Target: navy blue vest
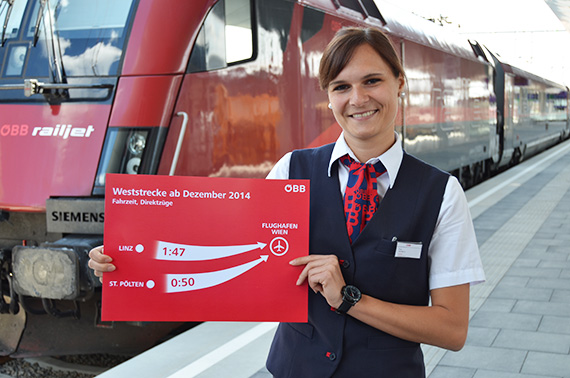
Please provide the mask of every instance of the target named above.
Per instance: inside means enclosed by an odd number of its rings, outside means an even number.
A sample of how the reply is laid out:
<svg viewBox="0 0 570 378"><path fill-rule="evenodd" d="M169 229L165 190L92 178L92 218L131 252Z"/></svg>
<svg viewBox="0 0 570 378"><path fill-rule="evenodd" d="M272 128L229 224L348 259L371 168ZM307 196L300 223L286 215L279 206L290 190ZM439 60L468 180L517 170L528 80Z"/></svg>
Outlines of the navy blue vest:
<svg viewBox="0 0 570 378"><path fill-rule="evenodd" d="M339 188L336 161L330 178L327 172L333 145L293 152L290 167L290 179L310 179L310 231L309 250L311 254L336 254L341 262L345 281L358 287L363 293L385 301L402 304L425 306L429 303L428 262L427 252L435 227L448 178L448 174L428 165L405 153L394 187L387 192L374 216L351 246L346 229L342 198ZM364 377L425 378L423 355L419 344L395 337L369 326L347 315L341 315L331 310L324 297L309 290L309 323L283 323L279 325L267 361L268 370L277 378ZM422 242L422 251L419 259L395 258L396 242Z"/></svg>

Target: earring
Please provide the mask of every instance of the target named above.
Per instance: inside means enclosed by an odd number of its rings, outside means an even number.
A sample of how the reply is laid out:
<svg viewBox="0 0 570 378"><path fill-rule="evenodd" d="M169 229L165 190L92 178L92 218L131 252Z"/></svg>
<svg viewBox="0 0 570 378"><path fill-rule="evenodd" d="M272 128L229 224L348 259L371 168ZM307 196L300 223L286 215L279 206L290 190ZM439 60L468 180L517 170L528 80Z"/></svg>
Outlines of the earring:
<svg viewBox="0 0 570 378"><path fill-rule="evenodd" d="M332 110L332 105L330 102L328 105L328 108Z"/></svg>

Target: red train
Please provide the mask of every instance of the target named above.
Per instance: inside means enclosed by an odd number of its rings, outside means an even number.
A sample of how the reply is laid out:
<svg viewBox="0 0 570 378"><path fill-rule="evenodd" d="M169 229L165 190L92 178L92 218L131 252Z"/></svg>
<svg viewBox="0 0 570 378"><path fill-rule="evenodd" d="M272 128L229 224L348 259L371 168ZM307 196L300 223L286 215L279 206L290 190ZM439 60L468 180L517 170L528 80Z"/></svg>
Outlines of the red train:
<svg viewBox="0 0 570 378"><path fill-rule="evenodd" d="M333 142L341 131L327 107L327 95L318 88L317 71L322 50L337 30L348 25L374 26L384 30L398 47L407 73L407 90L401 101L398 128L407 151L458 176L465 187L569 136L567 88L505 64L478 44L453 35L428 22L370 0L59 0L37 1L1 1L0 20L3 26L0 44L0 256L1 260L0 333L0 354L16 356L94 352L138 351L151 345L180 324L166 323L136 324L124 323L104 324L99 321L100 285L86 266L88 250L102 243L104 215L103 197L106 173L249 177L264 177L278 158L290 150Z"/></svg>

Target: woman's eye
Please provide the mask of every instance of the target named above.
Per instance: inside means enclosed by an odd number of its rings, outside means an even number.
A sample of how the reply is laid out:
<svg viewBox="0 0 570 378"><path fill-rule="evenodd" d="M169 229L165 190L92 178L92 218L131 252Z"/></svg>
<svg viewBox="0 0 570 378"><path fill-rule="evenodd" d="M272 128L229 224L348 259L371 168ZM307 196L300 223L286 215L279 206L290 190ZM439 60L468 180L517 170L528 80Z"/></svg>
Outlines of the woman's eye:
<svg viewBox="0 0 570 378"><path fill-rule="evenodd" d="M366 83L369 84L375 84L381 82L382 80L378 78L374 78L367 80Z"/></svg>
<svg viewBox="0 0 570 378"><path fill-rule="evenodd" d="M334 86L332 90L335 91L342 91L348 89L349 86L347 85L336 85L338 86Z"/></svg>

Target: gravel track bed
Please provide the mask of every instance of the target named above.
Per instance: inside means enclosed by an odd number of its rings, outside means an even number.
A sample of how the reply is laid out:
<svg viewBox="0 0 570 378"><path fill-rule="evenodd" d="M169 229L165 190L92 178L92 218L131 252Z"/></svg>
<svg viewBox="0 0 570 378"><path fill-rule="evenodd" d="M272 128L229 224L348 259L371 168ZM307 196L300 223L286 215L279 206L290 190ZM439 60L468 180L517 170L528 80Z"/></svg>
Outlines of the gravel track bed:
<svg viewBox="0 0 570 378"><path fill-rule="evenodd" d="M63 356L51 357L8 359L0 365L0 378L8 377L21 378L92 378L106 370L115 366L131 358L133 356L121 356L101 354L94 354L90 355Z"/></svg>

